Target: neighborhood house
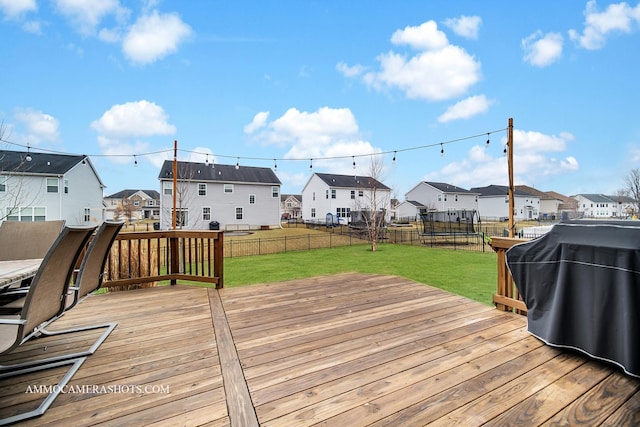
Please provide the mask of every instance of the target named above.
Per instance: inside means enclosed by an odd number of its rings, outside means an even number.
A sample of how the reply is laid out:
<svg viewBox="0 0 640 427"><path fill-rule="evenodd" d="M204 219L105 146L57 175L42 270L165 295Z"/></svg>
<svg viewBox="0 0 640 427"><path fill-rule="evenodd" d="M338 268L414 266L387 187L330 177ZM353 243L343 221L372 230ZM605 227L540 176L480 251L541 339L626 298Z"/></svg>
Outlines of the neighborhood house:
<svg viewBox="0 0 640 427"><path fill-rule="evenodd" d="M176 209L176 224L179 229L215 229L232 230L280 227L280 192L281 182L270 168L178 161L177 166L176 187L174 192L173 161L165 161L159 175L161 189L160 194L160 229L172 229L174 198Z"/></svg>
<svg viewBox="0 0 640 427"><path fill-rule="evenodd" d="M67 225L81 225L101 223L104 219L103 192L104 186L89 158L83 155L70 155L8 151L0 151L0 220L17 221L34 221L65 220Z"/></svg>
<svg viewBox="0 0 640 427"><path fill-rule="evenodd" d="M314 173L303 188L302 195L304 202L302 208L302 216L305 221L325 223L328 218L341 218L350 223L352 211L370 211L383 212L385 216L385 221L389 221L391 214L391 189L372 177L348 175L343 175L320 173Z"/></svg>

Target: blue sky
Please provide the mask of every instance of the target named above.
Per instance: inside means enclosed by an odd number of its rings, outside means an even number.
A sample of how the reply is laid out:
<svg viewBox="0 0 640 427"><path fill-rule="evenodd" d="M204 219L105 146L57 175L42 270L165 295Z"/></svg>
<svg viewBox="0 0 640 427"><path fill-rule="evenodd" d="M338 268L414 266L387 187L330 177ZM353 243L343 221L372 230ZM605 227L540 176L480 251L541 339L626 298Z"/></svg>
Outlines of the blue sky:
<svg viewBox="0 0 640 427"><path fill-rule="evenodd" d="M173 159L173 140L178 140L178 159L276 168L285 193L299 193L313 171L367 175L375 153L385 165L381 177L399 199L421 180L441 181L467 188L508 183L507 162L503 154L509 117L514 119L515 182L569 195L581 193L616 193L631 169L640 167L640 3L593 1L346 1L250 1L0 0L0 38L3 42L0 118L4 127L2 149L44 151L89 155L105 185L106 196L126 188L158 189L158 171L163 161Z"/></svg>

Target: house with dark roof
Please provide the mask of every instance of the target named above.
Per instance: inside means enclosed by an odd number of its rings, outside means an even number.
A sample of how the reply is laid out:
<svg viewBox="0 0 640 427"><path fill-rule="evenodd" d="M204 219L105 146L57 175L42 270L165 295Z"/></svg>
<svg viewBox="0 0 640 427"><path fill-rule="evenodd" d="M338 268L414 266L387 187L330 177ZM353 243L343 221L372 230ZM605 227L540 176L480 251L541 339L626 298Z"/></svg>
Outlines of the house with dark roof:
<svg viewBox="0 0 640 427"><path fill-rule="evenodd" d="M302 216L305 221L315 221L324 223L329 214L350 221L352 211L369 211L384 212L386 222L390 220L391 212L391 189L372 177L352 175L343 175L323 173L314 173L305 185L302 191L303 204Z"/></svg>
<svg viewBox="0 0 640 427"><path fill-rule="evenodd" d="M577 201L577 207L579 216L585 218L625 218L635 213L636 206L633 199L626 196L609 196L602 194L580 194L573 196Z"/></svg>
<svg viewBox="0 0 640 427"><path fill-rule="evenodd" d="M0 220L25 221L65 220L68 225L98 224L104 221L103 190L105 186L99 177L89 158L83 155L68 155L34 152L0 151Z"/></svg>
<svg viewBox="0 0 640 427"><path fill-rule="evenodd" d="M471 188L470 191L479 194L478 199L478 212L481 218L486 219L505 219L509 217L509 194L507 186L494 185L490 185L485 187L479 187ZM540 206L540 197L515 188L514 191L514 220L536 220L539 218Z"/></svg>
<svg viewBox="0 0 640 427"><path fill-rule="evenodd" d="M406 200L398 204L397 209L397 218L401 220L405 220L416 221L420 219L420 214L428 211L428 207L418 201L412 200Z"/></svg>
<svg viewBox="0 0 640 427"><path fill-rule="evenodd" d="M472 211L477 210L478 194L463 188L450 184L441 182L421 181L405 194L405 199L417 202L423 206L418 209L434 212L465 211ZM406 211L411 209L410 205L405 204L401 217L406 215L412 213ZM421 213L422 212L414 212L413 215Z"/></svg>
<svg viewBox="0 0 640 427"><path fill-rule="evenodd" d="M266 228L280 226L280 192L281 182L270 168L179 161L176 165L177 172L175 190L174 186L173 161L165 161L159 173L160 187L160 229L172 229L174 198L175 198L177 228L188 229L213 229L217 228L229 230Z"/></svg>
<svg viewBox="0 0 640 427"><path fill-rule="evenodd" d="M104 197L104 204L106 209L105 218L110 220L118 218L123 219L120 214L125 211L130 211L131 219L135 220L152 219L160 219L160 193L156 190L126 189Z"/></svg>

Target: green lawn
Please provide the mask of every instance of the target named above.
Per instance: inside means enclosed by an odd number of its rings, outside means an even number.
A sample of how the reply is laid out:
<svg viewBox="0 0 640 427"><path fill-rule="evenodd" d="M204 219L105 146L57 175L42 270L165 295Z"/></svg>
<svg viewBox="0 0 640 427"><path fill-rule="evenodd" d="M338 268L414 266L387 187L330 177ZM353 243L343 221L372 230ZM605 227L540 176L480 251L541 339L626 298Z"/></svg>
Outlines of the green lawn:
<svg viewBox="0 0 640 427"><path fill-rule="evenodd" d="M224 267L225 287L232 287L338 273L343 272L354 272L384 274L401 276L446 290L491 305L496 288L497 276L496 256L493 251L485 253L458 251L402 245L382 244L376 252L372 252L369 245L350 246L309 251L225 259Z"/></svg>

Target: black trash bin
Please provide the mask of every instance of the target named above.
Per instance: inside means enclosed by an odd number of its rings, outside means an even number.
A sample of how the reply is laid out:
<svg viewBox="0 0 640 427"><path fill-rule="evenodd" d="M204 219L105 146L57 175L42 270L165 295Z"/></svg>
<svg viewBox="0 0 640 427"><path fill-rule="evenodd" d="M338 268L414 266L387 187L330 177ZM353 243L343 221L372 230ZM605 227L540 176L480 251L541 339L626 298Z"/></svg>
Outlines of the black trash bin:
<svg viewBox="0 0 640 427"><path fill-rule="evenodd" d="M211 221L209 224L209 229L212 230L218 230L220 229L220 225L218 221Z"/></svg>
<svg viewBox="0 0 640 427"><path fill-rule="evenodd" d="M160 230L160 222L154 222L153 225L153 229L157 231Z"/></svg>

